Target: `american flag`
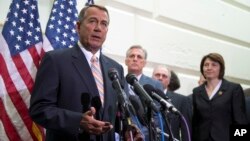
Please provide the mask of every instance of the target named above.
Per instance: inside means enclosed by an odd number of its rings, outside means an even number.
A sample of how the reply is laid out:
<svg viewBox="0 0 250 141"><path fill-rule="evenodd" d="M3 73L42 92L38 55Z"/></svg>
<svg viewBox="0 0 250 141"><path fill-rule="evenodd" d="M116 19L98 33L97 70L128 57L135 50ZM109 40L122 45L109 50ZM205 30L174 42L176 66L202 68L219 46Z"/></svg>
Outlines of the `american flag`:
<svg viewBox="0 0 250 141"><path fill-rule="evenodd" d="M76 25L78 14L76 6L76 0L55 0L53 6L48 23L46 28L44 40L44 50L47 51L56 49L73 47L76 43L78 40L78 36L76 30Z"/></svg>
<svg viewBox="0 0 250 141"><path fill-rule="evenodd" d="M9 11L0 36L0 141L40 141L44 140L44 130L42 129L32 121L29 115L28 111L30 96L33 86L35 77L41 56L40 56L42 48L42 34L40 26L39 18L37 0L13 0L10 6Z"/></svg>

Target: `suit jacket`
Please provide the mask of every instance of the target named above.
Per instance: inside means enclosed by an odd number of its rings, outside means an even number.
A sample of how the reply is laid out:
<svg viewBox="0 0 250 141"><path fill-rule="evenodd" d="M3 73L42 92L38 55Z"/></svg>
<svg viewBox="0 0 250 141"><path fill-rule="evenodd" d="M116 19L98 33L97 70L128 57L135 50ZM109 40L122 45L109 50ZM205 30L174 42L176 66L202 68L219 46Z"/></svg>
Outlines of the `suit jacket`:
<svg viewBox="0 0 250 141"><path fill-rule="evenodd" d="M147 76L143 74L142 75L140 79L139 78L139 83L142 85L149 84L153 86L153 87L158 89L163 90L163 86L160 81L152 79L152 78Z"/></svg>
<svg viewBox="0 0 250 141"><path fill-rule="evenodd" d="M104 84L104 108L100 104L100 100L97 87L89 65L84 55L79 46L76 46L72 48L57 50L46 53L42 61L39 69L37 73L34 90L31 96L30 107L29 111L32 118L35 122L46 128L46 141L76 141L80 140L89 141L113 141L115 136L113 130L100 136L91 135L84 132L83 133L79 132L80 122L83 112L83 107L95 106L97 110L96 118L101 120L111 122L114 126L115 119L117 99L117 95L112 87L112 83L108 76L108 70L111 68L115 68L118 70L121 81L124 81L123 69L121 65L101 53L100 60ZM91 100L85 103L81 101L81 95L88 94Z"/></svg>
<svg viewBox="0 0 250 141"><path fill-rule="evenodd" d="M239 84L233 83L223 79L221 86L217 92L211 100L209 100L207 93L205 89L205 84L193 89L193 141L211 141L209 140L218 141L229 141L229 129L230 125L235 124L247 124L246 115L244 94L242 88Z"/></svg>
<svg viewBox="0 0 250 141"><path fill-rule="evenodd" d="M191 133L191 128L192 108L192 104L189 98L183 95L179 94L169 91L167 91L166 95L170 98L172 103L175 107L177 109L180 111L186 120L189 130ZM186 126L182 121L181 117L178 115L172 113L168 113L168 115L167 116L170 123L171 129L174 136L176 138L179 140L180 140L180 134L181 132L182 141L188 141L188 133L186 127Z"/></svg>
<svg viewBox="0 0 250 141"><path fill-rule="evenodd" d="M248 123L250 126L250 96L246 96L245 98L246 102L246 111Z"/></svg>

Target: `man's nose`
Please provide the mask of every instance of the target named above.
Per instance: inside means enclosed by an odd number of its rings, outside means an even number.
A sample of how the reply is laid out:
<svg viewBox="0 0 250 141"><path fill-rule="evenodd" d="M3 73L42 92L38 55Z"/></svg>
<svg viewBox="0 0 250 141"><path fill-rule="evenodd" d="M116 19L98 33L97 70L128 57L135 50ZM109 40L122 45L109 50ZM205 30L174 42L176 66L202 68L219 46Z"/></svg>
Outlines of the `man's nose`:
<svg viewBox="0 0 250 141"><path fill-rule="evenodd" d="M101 24L100 23L96 23L94 30L97 31L101 31Z"/></svg>

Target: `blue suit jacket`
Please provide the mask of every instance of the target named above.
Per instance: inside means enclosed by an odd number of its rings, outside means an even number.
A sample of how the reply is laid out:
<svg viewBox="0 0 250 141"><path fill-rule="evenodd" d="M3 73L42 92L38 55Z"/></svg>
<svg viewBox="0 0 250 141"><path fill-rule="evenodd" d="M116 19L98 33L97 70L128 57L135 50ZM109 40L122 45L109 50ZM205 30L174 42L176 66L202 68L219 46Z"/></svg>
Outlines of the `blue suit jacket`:
<svg viewBox="0 0 250 141"><path fill-rule="evenodd" d="M80 121L82 117L83 107L87 107L90 105L94 105L98 108L97 111L96 118L105 121L110 121L114 126L115 120L115 116L117 109L117 95L112 87L112 83L108 76L108 70L115 67L118 71L122 83L124 79L123 69L121 65L109 58L101 54L100 58L101 66L104 82L104 99L105 97L104 107L97 104L96 100L100 101L97 87L89 65L83 53L78 46L72 48L53 51L46 53L42 61L39 69L37 73L34 90L31 96L30 107L29 111L32 118L35 122L46 128L46 141L79 141L79 136L85 141L94 141L98 140L103 141L114 141L114 131L109 132L100 136L90 135L84 132L79 134ZM88 94L90 97L92 102L81 105L81 94Z"/></svg>
<svg viewBox="0 0 250 141"><path fill-rule="evenodd" d="M229 141L229 128L231 124L247 124L246 114L244 94L242 88L239 84L233 83L223 79L221 86L213 98L210 101L205 89L205 84L198 87L194 88L193 93L193 121L192 119L193 127L193 141L207 141L208 139L216 141Z"/></svg>

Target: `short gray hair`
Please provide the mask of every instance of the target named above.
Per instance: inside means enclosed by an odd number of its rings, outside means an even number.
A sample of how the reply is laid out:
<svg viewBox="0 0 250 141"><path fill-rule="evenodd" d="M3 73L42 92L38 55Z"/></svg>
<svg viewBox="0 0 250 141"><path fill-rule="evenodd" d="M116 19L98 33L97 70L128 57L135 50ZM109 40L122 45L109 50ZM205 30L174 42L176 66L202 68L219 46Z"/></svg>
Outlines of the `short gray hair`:
<svg viewBox="0 0 250 141"><path fill-rule="evenodd" d="M126 57L128 57L130 52L130 50L135 49L141 49L142 50L144 54L145 60L147 59L147 51L140 45L134 45L132 46L128 49L126 53Z"/></svg>

